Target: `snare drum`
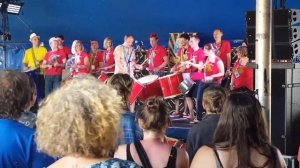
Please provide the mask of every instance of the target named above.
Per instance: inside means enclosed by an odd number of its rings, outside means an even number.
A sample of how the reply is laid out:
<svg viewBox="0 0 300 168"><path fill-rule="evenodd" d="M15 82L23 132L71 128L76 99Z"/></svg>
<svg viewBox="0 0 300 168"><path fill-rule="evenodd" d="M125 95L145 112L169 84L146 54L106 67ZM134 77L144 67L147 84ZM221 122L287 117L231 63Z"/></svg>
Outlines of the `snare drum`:
<svg viewBox="0 0 300 168"><path fill-rule="evenodd" d="M184 79L180 84L178 89L179 89L181 93L186 94L190 91L193 86L195 82L190 79Z"/></svg>
<svg viewBox="0 0 300 168"><path fill-rule="evenodd" d="M173 74L162 77L159 78L159 82L163 93L163 97L166 99L171 98L178 96L182 94L178 88L180 84L183 80L183 77L181 73L177 73Z"/></svg>
<svg viewBox="0 0 300 168"><path fill-rule="evenodd" d="M42 98L41 92L39 88L40 88L40 82L38 76L38 70L36 69L31 69L24 71L35 83L36 85L37 100L38 102L43 99Z"/></svg>

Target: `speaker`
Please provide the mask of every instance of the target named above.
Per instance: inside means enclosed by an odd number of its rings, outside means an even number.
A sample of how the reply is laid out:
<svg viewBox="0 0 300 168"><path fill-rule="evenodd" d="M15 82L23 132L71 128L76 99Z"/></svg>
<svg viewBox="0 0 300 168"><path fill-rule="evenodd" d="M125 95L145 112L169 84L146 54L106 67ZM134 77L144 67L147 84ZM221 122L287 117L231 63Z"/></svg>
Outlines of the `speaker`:
<svg viewBox="0 0 300 168"><path fill-rule="evenodd" d="M300 56L300 25L299 27L300 19L300 10L292 9L281 9L279 10L273 10L272 23L272 59L281 60L294 60L294 62L298 62L297 60ZM255 11L248 11L246 14L246 29L248 48L248 54L250 59L255 59L255 40L256 42L255 33L255 29L256 25L255 18Z"/></svg>
<svg viewBox="0 0 300 168"><path fill-rule="evenodd" d="M300 142L300 106L300 69L272 69L272 74L271 79L272 84L271 103L271 140L272 144L279 148L282 153L286 155L294 156L297 154ZM300 64L299 62L295 64Z"/></svg>

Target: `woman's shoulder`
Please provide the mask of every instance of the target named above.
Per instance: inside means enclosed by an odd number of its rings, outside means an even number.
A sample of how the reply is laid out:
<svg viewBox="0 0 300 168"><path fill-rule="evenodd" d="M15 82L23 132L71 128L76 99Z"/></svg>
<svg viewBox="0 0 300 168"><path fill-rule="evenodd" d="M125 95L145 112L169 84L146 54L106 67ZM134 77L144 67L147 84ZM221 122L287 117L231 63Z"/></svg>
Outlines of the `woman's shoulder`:
<svg viewBox="0 0 300 168"><path fill-rule="evenodd" d="M103 162L98 163L91 166L91 168L121 168L125 167L130 168L138 168L142 167L133 162L125 160L117 159L118 158L113 158L108 160L107 160Z"/></svg>
<svg viewBox="0 0 300 168"><path fill-rule="evenodd" d="M214 152L213 148L207 146L203 146L197 151L191 163L191 168L208 167L212 167L216 165L214 154Z"/></svg>

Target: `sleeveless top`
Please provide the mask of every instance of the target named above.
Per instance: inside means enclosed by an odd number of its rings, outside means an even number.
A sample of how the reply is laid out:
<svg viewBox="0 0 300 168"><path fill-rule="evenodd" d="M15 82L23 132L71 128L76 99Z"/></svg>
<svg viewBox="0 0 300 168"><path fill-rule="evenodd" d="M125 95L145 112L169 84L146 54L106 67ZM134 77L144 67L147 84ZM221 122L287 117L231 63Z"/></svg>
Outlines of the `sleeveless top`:
<svg viewBox="0 0 300 168"><path fill-rule="evenodd" d="M277 168L275 167L280 165L278 164L277 166L277 160L278 162L276 151L277 150L273 148L273 147L271 147L272 159L271 159L264 164L268 164L266 165L264 165L263 168ZM213 149L214 154L216 161L216 167L219 168L224 168L221 161L218 153L216 149L214 147ZM270 160L274 160L274 162L270 164L269 162Z"/></svg>
<svg viewBox="0 0 300 168"><path fill-rule="evenodd" d="M135 141L137 142L134 142L135 147L139 157L141 161L144 168L152 168L152 167L150 163L149 159L140 141ZM176 167L177 149L174 147L172 147L169 157L169 159L166 168L172 168ZM130 161L134 162L134 161L130 152L130 144L127 144L126 148L126 152L127 160Z"/></svg>

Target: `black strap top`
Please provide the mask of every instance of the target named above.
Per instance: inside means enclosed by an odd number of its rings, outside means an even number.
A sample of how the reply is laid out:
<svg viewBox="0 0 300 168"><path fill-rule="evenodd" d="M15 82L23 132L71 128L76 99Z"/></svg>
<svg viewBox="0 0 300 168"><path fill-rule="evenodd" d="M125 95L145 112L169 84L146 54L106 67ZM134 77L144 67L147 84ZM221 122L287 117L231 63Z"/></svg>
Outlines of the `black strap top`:
<svg viewBox="0 0 300 168"><path fill-rule="evenodd" d="M216 149L214 147L213 149L216 159L216 164L217 168L223 168L223 166L219 157L219 155Z"/></svg>
<svg viewBox="0 0 300 168"><path fill-rule="evenodd" d="M134 144L137 151L139 157L141 161L144 168L152 168L152 165L151 165L148 157L140 141L136 141ZM172 168L176 167L177 149L174 147L172 147L169 157L169 159L166 168ZM130 144L127 144L126 148L126 152L127 160L130 161L134 162L134 161L131 154L130 149Z"/></svg>

